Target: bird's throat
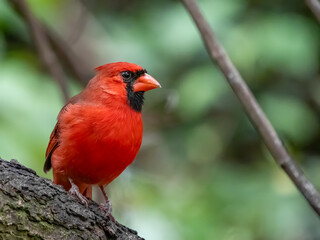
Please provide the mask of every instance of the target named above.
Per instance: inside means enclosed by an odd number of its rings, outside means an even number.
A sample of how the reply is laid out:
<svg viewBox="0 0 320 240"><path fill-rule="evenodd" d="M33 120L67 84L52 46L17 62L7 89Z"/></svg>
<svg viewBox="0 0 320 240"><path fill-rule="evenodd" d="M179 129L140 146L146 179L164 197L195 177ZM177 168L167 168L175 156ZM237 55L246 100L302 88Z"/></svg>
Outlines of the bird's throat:
<svg viewBox="0 0 320 240"><path fill-rule="evenodd" d="M138 112L141 112L143 103L144 103L144 92L140 91L141 92L134 92L133 87L130 83L128 83L126 89L127 93L127 97L128 103L132 109Z"/></svg>

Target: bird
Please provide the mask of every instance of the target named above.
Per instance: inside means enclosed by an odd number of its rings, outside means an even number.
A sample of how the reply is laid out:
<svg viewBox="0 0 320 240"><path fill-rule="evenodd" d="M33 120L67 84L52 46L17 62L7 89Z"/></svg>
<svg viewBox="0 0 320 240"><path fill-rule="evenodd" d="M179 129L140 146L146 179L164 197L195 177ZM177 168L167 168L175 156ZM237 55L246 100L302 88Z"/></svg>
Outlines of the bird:
<svg viewBox="0 0 320 240"><path fill-rule="evenodd" d="M144 92L161 87L158 81L148 74L146 70L138 65L126 62L116 62L103 65L95 68L96 74L88 83L84 90L70 99L62 108L58 115L56 124L51 134L45 157L44 172L47 173L52 167L53 173L53 182L58 185L62 185L64 189L77 197L80 201L88 206L88 198L92 200L92 186L98 185L105 199L105 208L109 215L112 210L111 205L104 188L123 172L134 160L141 146L143 133L143 125L141 112L144 101Z"/></svg>

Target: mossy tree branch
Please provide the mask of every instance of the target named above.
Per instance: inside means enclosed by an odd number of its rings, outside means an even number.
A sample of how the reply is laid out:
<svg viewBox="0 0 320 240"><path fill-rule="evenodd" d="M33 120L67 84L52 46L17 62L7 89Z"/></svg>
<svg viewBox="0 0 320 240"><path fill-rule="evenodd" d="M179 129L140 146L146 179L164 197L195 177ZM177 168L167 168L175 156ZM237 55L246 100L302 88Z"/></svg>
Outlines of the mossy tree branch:
<svg viewBox="0 0 320 240"><path fill-rule="evenodd" d="M95 202L90 201L88 208L78 202L78 200L67 192L61 187L54 184L50 180L37 176L34 171L21 165L15 160L8 162L0 158L0 239L44 239L48 240L53 239L66 239L70 240L75 239L119 239L142 240L135 231L128 228L116 222L111 221L104 213Z"/></svg>

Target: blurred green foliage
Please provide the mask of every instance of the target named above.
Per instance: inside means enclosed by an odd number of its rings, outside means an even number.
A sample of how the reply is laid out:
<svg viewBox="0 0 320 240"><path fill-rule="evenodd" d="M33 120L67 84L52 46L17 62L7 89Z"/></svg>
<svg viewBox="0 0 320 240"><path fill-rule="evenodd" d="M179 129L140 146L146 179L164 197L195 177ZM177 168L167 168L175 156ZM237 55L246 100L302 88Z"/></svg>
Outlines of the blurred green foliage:
<svg viewBox="0 0 320 240"><path fill-rule="evenodd" d="M162 89L148 93L143 113L145 125L143 145L135 163L108 187L116 217L123 223L136 229L145 239L191 240L195 239L256 240L311 240L320 239L319 219L283 172L276 166L217 67L212 65L194 25L179 1L122 1L30 0L28 2L36 16L67 42L79 58L87 63L88 69L110 62L119 61L134 62L143 66L162 84ZM201 0L200 6L233 60L292 154L318 189L320 189L320 145L319 122L320 118L319 47L319 25L303 1L231 0ZM57 115L63 104L60 91L50 75L45 71L37 55L27 27L7 2L3 0L0 5L0 156L8 160L15 157L23 164L36 170L39 175L47 177L42 171L46 146ZM76 94L83 88L70 76L69 83L72 93Z"/></svg>

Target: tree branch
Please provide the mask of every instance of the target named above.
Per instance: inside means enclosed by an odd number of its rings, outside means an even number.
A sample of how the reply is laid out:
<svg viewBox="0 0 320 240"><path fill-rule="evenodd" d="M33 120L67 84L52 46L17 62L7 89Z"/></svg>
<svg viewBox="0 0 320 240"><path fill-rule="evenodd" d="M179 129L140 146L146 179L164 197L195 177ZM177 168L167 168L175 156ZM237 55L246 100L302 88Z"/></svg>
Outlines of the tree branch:
<svg viewBox="0 0 320 240"><path fill-rule="evenodd" d="M55 54L52 50L49 43L47 38L43 31L41 26L28 7L25 0L10 0L11 5L12 4L25 20L29 28L33 38L40 58L47 69L52 76L56 81L60 88L64 98L65 102L69 100L69 94L66 78L62 68Z"/></svg>
<svg viewBox="0 0 320 240"><path fill-rule="evenodd" d="M297 187L318 215L320 216L320 195L313 185L305 176L300 168L296 164L287 152L275 130L265 115L252 93L236 68L231 61L223 47L218 41L208 23L202 14L197 4L194 0L181 0L184 5L192 17L199 30L207 50L213 61L216 62L226 78L226 79L243 106L250 120L260 134L264 142L268 148L278 165L281 166Z"/></svg>
<svg viewBox="0 0 320 240"><path fill-rule="evenodd" d="M307 5L313 13L317 19L320 24L320 4L319 0L305 0L305 1Z"/></svg>
<svg viewBox="0 0 320 240"><path fill-rule="evenodd" d="M111 221L103 212L96 203L90 200L88 208L80 203L75 197L67 193L63 188L52 183L50 180L37 176L34 171L21 165L15 160L8 162L0 158L0 233L1 239L48 239L46 240L65 239L121 239L142 240L135 231L128 228L116 222Z"/></svg>

